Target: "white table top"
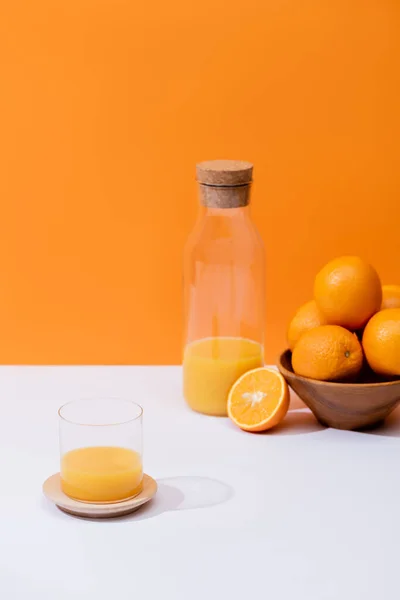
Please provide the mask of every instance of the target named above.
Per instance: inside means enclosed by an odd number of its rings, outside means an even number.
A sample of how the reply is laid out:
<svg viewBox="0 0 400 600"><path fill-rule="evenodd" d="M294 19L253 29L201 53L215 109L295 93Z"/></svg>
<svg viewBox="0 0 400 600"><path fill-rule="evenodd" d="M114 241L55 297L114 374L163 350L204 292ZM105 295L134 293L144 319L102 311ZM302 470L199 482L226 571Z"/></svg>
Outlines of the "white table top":
<svg viewBox="0 0 400 600"><path fill-rule="evenodd" d="M186 408L181 396L181 372L179 367L4 367L0 369L0 445L1 455L0 500L0 597L5 600L135 600L214 600L260 598L275 600L399 600L398 571L400 543L400 411L391 415L386 426L372 433L343 432L322 428L306 409L291 411L282 426L267 434L255 435L239 431L229 420L198 415ZM119 520L95 521L76 519L60 512L42 496L42 482L58 469L58 407L66 401L84 396L120 396L132 398L144 406L145 470L159 481L159 492L154 502L135 514Z"/></svg>

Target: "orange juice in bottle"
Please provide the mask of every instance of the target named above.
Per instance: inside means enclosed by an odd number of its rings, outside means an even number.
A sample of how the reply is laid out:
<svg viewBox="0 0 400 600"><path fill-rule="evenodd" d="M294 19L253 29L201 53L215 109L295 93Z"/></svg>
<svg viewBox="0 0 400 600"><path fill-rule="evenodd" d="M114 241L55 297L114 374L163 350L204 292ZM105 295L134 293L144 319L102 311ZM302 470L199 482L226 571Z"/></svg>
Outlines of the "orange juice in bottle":
<svg viewBox="0 0 400 600"><path fill-rule="evenodd" d="M184 266L185 341L183 359L184 397L189 406L196 411L211 415L227 415L226 406L228 391L240 374L263 365L263 351L265 296L265 267L263 242L250 216L249 201L252 176L252 164L241 161L210 161L198 164L197 169L201 205L199 217L185 249Z"/></svg>

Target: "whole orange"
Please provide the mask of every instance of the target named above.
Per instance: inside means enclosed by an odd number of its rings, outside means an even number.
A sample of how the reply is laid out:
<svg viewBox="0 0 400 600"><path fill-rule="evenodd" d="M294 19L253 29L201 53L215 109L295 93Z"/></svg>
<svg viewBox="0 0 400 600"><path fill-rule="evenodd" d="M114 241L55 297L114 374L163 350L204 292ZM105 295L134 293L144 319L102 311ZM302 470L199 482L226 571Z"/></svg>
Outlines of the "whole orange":
<svg viewBox="0 0 400 600"><path fill-rule="evenodd" d="M362 342L366 358L372 370L379 374L392 376L395 375L400 375L400 308L392 308L383 310L375 314L370 320L365 328L363 335Z"/></svg>
<svg viewBox="0 0 400 600"><path fill-rule="evenodd" d="M335 325L324 325L310 330L302 335L295 347L292 354L292 367L296 374L314 379L328 381L345 381L356 377L362 368L363 358L363 353L361 345L356 336L345 328Z"/></svg>
<svg viewBox="0 0 400 600"><path fill-rule="evenodd" d="M372 266L357 256L343 256L330 262L317 274L314 285L314 297L319 308L330 324L340 325L351 330L362 329L374 313L380 310L382 298L382 288L378 274Z"/></svg>
<svg viewBox="0 0 400 600"><path fill-rule="evenodd" d="M290 322L287 333L287 338L289 347L292 351L302 334L307 331L321 325L327 324L325 317L319 309L314 299L300 306Z"/></svg>
<svg viewBox="0 0 400 600"><path fill-rule="evenodd" d="M400 308L400 285L383 285L382 288L382 299L381 310L389 308Z"/></svg>

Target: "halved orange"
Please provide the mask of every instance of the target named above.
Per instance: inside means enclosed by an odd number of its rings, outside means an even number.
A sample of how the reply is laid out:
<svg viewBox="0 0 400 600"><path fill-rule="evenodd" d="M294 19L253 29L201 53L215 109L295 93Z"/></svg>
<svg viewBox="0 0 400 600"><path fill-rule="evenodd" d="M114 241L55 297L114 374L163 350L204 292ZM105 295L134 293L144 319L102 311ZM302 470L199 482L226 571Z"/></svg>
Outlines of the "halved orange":
<svg viewBox="0 0 400 600"><path fill-rule="evenodd" d="M289 391L287 383L281 374L273 369L262 367L247 372L236 381L229 392L227 407L229 416L233 422L245 431L254 432L259 432L267 430L275 426L282 421L286 414L289 406Z"/></svg>

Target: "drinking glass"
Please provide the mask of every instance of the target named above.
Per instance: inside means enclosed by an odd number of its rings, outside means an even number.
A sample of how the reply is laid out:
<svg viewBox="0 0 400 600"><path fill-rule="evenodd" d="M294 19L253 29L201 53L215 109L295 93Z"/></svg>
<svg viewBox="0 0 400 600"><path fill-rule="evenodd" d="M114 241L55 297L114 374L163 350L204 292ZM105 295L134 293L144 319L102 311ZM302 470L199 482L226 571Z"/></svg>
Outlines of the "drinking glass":
<svg viewBox="0 0 400 600"><path fill-rule="evenodd" d="M129 400L118 398L95 398L72 401L63 405L59 410L60 470L62 491L71 498L85 502L104 503L119 502L135 496L142 490L143 471L142 466L142 421L143 409L137 404Z"/></svg>

